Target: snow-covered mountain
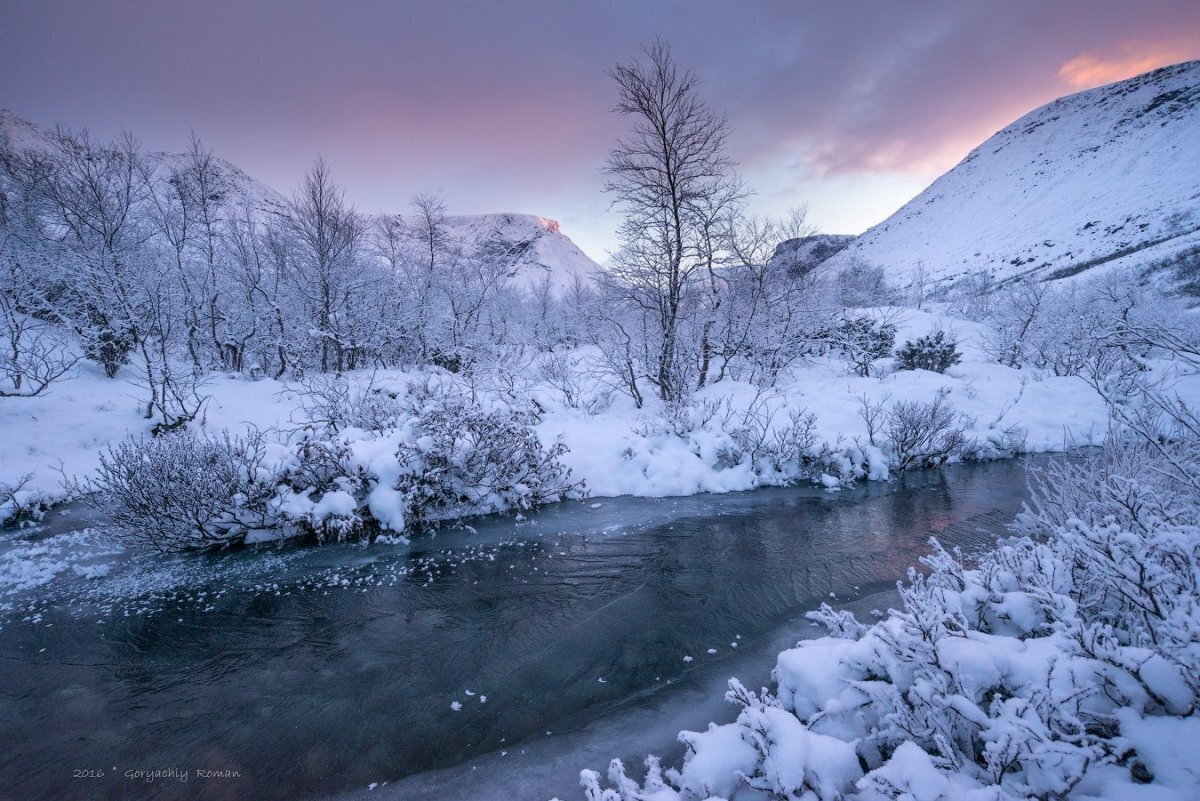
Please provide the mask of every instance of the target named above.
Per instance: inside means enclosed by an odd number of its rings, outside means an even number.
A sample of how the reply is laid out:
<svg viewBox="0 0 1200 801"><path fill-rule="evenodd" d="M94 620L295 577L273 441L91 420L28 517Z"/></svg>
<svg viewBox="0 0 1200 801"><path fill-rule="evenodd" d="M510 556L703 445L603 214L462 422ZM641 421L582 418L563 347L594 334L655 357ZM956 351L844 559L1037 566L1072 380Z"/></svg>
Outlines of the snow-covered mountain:
<svg viewBox="0 0 1200 801"><path fill-rule="evenodd" d="M561 297L579 281L587 283L601 270L600 266L584 253L574 242L561 232L557 221L527 214L493 213L492 214L448 216L444 222L451 235L468 249L477 248L487 252L501 254L511 265L514 282L532 290L548 284L551 294Z"/></svg>
<svg viewBox="0 0 1200 801"><path fill-rule="evenodd" d="M577 281L588 281L602 269L561 231L558 222L534 215L506 213L448 216L444 222L451 239L466 252L486 253L505 260L515 284L533 290L548 284L552 293L560 296L571 289ZM220 158L215 159L219 175L234 197L247 199L250 204L268 213L284 213L288 201L286 196L249 176L235 164ZM0 137L19 149L47 147L52 133L7 110L0 109ZM161 165L183 164L185 157L182 153L146 153L151 161Z"/></svg>
<svg viewBox="0 0 1200 801"><path fill-rule="evenodd" d="M36 146L45 142L48 134L40 127L20 117L9 110L0 108L0 137L14 147L22 149Z"/></svg>
<svg viewBox="0 0 1200 801"><path fill-rule="evenodd" d="M856 237L848 235L820 234L785 240L778 245L766 266L772 269L785 269L793 275L797 276L805 274L847 247Z"/></svg>
<svg viewBox="0 0 1200 801"><path fill-rule="evenodd" d="M1063 97L1034 111L995 134L905 206L824 263L821 271L861 266L881 266L892 283L903 287L921 278L933 285L945 285L974 272L987 271L999 282L1032 273L1041 278L1061 278L1120 261L1136 269L1200 246L1200 60L1159 69L1121 82Z"/></svg>

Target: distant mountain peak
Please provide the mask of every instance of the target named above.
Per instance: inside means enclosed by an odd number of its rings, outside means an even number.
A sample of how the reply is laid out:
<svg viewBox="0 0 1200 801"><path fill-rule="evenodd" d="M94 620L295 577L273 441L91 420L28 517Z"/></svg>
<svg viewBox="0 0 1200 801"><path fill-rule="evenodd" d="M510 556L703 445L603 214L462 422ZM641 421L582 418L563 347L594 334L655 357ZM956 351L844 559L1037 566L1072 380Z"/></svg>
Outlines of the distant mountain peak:
<svg viewBox="0 0 1200 801"><path fill-rule="evenodd" d="M517 285L529 289L548 288L552 294L562 295L580 281L586 282L603 269L562 232L558 221L537 215L514 213L493 213L474 215L449 215L444 222L459 244L469 249L483 250L509 260L510 274ZM230 189L269 213L282 213L288 201L284 195L247 175L241 168L218 155L214 159ZM20 148L46 146L51 140L52 132L24 119L10 110L0 108L0 136ZM185 158L183 153L147 152L147 156L157 164L171 166Z"/></svg>
<svg viewBox="0 0 1200 801"><path fill-rule="evenodd" d="M515 213L493 213L476 215L451 215L446 218L446 225L461 243L477 246L489 246L494 250L508 254L513 268L512 275L519 285L532 289L545 285L553 295L561 295L570 290L577 281L588 282L603 269L582 251L571 239L562 233L558 222L541 216Z"/></svg>

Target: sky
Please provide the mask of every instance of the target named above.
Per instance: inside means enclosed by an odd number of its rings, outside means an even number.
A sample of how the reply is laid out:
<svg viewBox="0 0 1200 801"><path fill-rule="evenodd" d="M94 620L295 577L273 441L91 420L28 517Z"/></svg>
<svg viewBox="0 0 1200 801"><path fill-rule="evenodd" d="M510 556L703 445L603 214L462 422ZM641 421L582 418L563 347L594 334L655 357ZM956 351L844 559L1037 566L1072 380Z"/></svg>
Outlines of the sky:
<svg viewBox="0 0 1200 801"><path fill-rule="evenodd" d="M285 195L292 192L318 155L325 158L349 199L366 213L403 212L415 193L440 193L454 213L519 212L549 217L598 262L614 247L619 215L602 191L604 157L630 122L611 112L617 94L608 70L638 57L641 47L658 36L668 41L679 64L696 72L702 98L730 121L729 153L753 190L752 212L774 216L807 205L810 222L826 233L857 233L883 220L1000 127L1060 96L1200 56L1200 2L1041 1L898 2L534 0L393 0L328 2L236 0L0 0L0 106L40 125L88 129L100 139L131 131L150 150L184 150L193 131L206 146Z"/></svg>

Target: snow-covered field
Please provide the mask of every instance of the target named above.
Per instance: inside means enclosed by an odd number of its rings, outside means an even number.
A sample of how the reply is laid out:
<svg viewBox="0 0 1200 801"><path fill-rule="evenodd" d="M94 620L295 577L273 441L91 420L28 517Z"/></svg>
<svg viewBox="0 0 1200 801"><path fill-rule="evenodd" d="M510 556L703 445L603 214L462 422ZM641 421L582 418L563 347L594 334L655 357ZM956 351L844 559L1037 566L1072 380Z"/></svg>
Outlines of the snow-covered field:
<svg viewBox="0 0 1200 801"><path fill-rule="evenodd" d="M985 327L927 311L903 310L898 342L942 327L958 336L964 361L941 375L926 371L891 371L887 359L881 360L882 377L854 376L843 359L818 357L798 367L764 395L747 382L724 381L698 392L695 405L723 406L716 414L736 413L759 403L780 423L792 412L814 413L819 438L833 446L867 441L867 426L859 413L864 396L871 402L930 401L942 392L949 406L967 418L967 435L983 440L1012 428L1024 430L1026 451L1043 452L1100 443L1109 421L1104 403L1082 378L1049 375L997 365L976 346ZM661 406L652 398L639 410L627 396L612 393L610 406L594 414L567 405L554 387L531 379L529 392L546 409L535 429L544 443L562 442L570 449L561 459L595 496L664 496L752 489L764 481L747 463L725 468L718 457L725 435L715 419L681 435L664 424ZM33 474L26 490L60 496L63 476L86 478L96 469L101 450L128 437L147 437L151 424L141 418L139 388L120 379L107 379L97 366L83 361L70 380L59 383L41 397L5 400L0 406L0 428L5 432L0 484ZM209 397L200 427L210 433L243 431L249 428L291 430L304 423L297 385L267 379L256 381L241 377L213 376L202 389ZM400 390L429 373L394 371L352 373L352 380ZM873 478L886 478L887 470L877 459Z"/></svg>

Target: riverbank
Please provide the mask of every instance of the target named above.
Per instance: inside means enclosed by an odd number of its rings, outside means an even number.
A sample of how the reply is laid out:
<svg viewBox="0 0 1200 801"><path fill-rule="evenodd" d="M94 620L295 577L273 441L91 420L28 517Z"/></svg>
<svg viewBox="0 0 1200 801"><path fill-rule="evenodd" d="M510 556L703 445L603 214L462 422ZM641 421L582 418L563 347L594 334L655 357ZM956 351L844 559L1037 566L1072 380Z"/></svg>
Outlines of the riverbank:
<svg viewBox="0 0 1200 801"><path fill-rule="evenodd" d="M980 347L988 334L986 326L911 308L901 313L898 341L945 329L960 342L963 361L942 374L921 370L897 371L889 358L880 360L870 378L851 374L845 362L831 356L816 357L787 371L771 389L729 379L706 386L687 405L667 407L651 396L640 410L629 397L606 385L589 366L597 355L583 348L569 355L575 373L548 378L535 353L526 367L505 376L482 374L467 378L435 370L360 372L344 376L348 393L376 390L399 397L431 379L449 391L497 408L519 408L530 416L539 439L547 446L562 444L568 449L560 459L595 497L660 497L735 491L814 478L833 488L855 479L885 479L896 464L881 423L888 410L903 402L928 403L940 400L976 456L984 459L1020 452L1038 453L1100 443L1109 421L1105 404L1082 378L1009 368L992 362ZM6 434L0 483L11 487L28 478L16 498L22 503L63 498L63 480L94 475L102 450L129 437L148 437L151 423L141 418L137 387L125 381L107 379L95 365L80 363L72 376L42 397L5 400L0 406L0 427ZM214 436L256 429L278 439L307 425L313 415L311 385L219 375L211 377L201 390L210 398L192 430ZM772 445L822 455L806 468L771 454ZM379 434L350 430L347 436L369 441ZM874 431L865 417L875 409Z"/></svg>

